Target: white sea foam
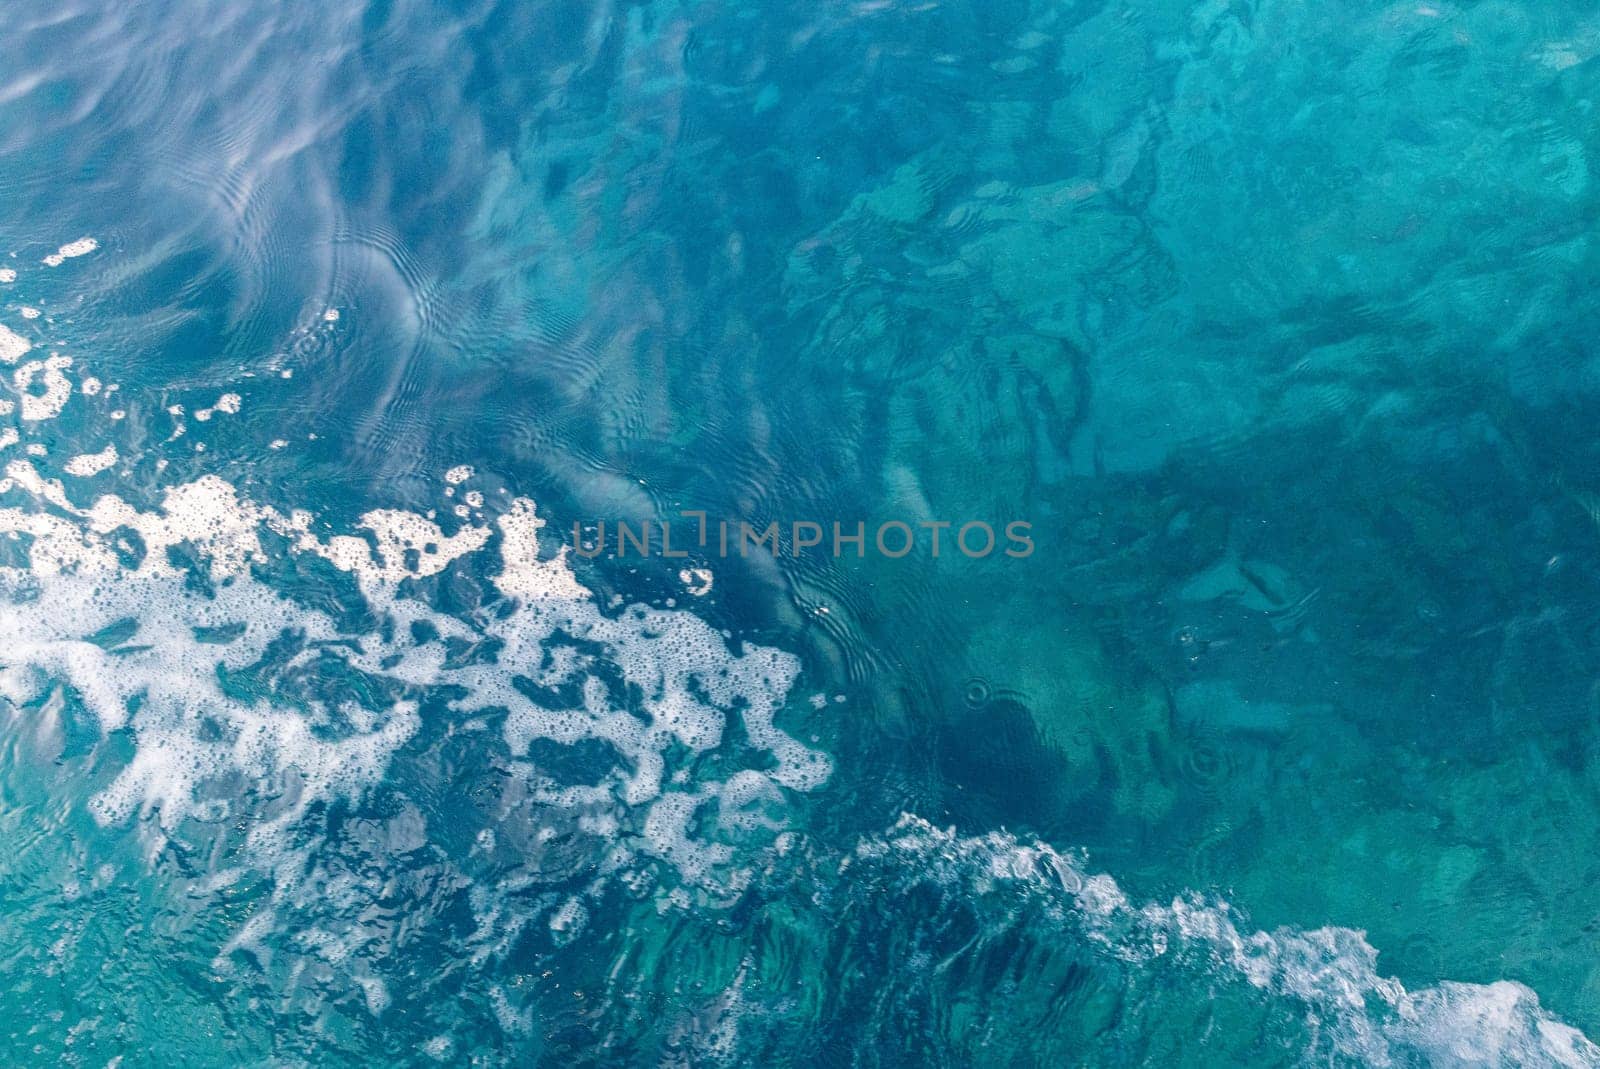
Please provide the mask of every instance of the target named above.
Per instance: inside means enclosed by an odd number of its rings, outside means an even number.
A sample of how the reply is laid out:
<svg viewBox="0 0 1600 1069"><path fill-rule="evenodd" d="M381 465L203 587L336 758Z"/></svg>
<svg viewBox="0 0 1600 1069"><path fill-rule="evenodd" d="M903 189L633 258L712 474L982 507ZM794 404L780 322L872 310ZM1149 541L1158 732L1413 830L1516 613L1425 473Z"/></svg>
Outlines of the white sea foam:
<svg viewBox="0 0 1600 1069"><path fill-rule="evenodd" d="M64 470L69 474L80 477L86 477L94 475L113 467L119 458L115 445L108 445L98 453L81 455L71 458L64 466Z"/></svg>
<svg viewBox="0 0 1600 1069"><path fill-rule="evenodd" d="M29 362L18 367L13 376L13 387L20 397L21 419L35 422L54 418L62 411L71 393L71 385L63 372L73 364L70 357L54 354L44 360Z"/></svg>
<svg viewBox="0 0 1600 1069"><path fill-rule="evenodd" d="M84 237L61 246L56 253L46 256L42 262L46 265L52 267L60 266L65 260L83 256L96 250L99 246L98 241L91 237Z"/></svg>
<svg viewBox="0 0 1600 1069"><path fill-rule="evenodd" d="M32 343L3 325L0 325L0 363L13 364L22 356L32 349Z"/></svg>
<svg viewBox="0 0 1600 1069"><path fill-rule="evenodd" d="M209 421L215 413L236 414L240 411L242 400L241 395L230 392L220 396L213 406L198 409L193 413L196 420L202 422ZM180 406L173 406L178 409L172 414L177 415L183 414Z"/></svg>
<svg viewBox="0 0 1600 1069"><path fill-rule="evenodd" d="M703 568L681 569L678 578L692 596L701 597L709 593L713 585L713 574L709 569Z"/></svg>
<svg viewBox="0 0 1600 1069"><path fill-rule="evenodd" d="M129 728L137 745L129 765L92 802L96 817L111 824L145 813L168 832L234 804L219 784L296 782L292 798L252 824L250 842L267 858L312 803L337 797L356 799L375 784L419 725L416 703L399 701L361 708L229 693L220 678L269 664L278 676L334 654L360 675L414 686L455 688L450 704L462 718L503 709L505 742L519 759L535 741L603 740L620 758L602 782L583 789L532 786L531 795L547 806L583 805L591 818L633 830L638 848L678 869L684 879L730 892L749 881L727 843L701 841L706 813L736 825L758 801L764 814L781 811L784 791L810 791L828 778L829 759L792 738L773 722L799 669L792 655L761 647L732 652L718 633L691 614L634 607L613 618L601 612L560 554L541 557L534 503L518 497L492 526L465 524L451 533L416 512L382 509L365 513L353 534L323 534L311 513L260 506L214 475L168 487L158 508L142 509L111 493L83 506L25 460L5 469L17 507L0 508L0 531L23 539L27 562L0 571L14 598L0 620L0 646L8 652L3 691L15 703L58 681L71 685L105 731ZM352 577L373 611L393 623L380 634L347 632L326 614L299 606L246 570L276 557L315 556ZM485 550L498 537L498 568L491 580L510 608L483 620L441 613L403 590ZM767 768L734 772L726 781L690 779L669 764L670 753L698 754L716 747L735 708L749 745L770 755ZM643 703L642 717L587 671L600 650ZM529 698L519 678L547 688L576 683L583 695L579 708L551 708ZM464 666L447 665L447 642L498 644L498 656ZM93 637L120 623L134 631L111 649ZM198 594L190 577L196 570L214 586ZM279 664L268 653L285 644L295 651ZM195 563L174 563L181 548Z"/></svg>

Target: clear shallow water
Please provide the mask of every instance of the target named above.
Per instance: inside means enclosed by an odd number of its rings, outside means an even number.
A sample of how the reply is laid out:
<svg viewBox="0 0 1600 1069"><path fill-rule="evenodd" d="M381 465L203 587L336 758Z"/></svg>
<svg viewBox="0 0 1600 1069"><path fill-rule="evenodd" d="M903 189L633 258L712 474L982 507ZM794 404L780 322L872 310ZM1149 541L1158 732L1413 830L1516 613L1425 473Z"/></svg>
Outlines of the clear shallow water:
<svg viewBox="0 0 1600 1069"><path fill-rule="evenodd" d="M1054 5L156 5L129 11L19 4L0 13L0 239L3 399L0 823L0 1028L8 1064L232 1064L1596 1064L1600 1014L1594 867L1596 595L1594 117L1600 23L1576 4L1334 6L1269 3L1103 8ZM686 508L735 521L1029 520L1032 557L560 559L573 522L667 520Z"/></svg>

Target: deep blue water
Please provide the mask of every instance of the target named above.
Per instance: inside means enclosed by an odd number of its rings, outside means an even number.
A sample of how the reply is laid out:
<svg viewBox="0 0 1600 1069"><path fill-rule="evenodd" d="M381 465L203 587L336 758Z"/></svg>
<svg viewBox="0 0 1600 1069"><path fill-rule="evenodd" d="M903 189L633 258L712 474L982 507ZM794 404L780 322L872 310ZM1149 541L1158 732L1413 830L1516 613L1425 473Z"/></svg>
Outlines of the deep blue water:
<svg viewBox="0 0 1600 1069"><path fill-rule="evenodd" d="M1600 1063L1600 709L1599 187L1600 15L1570 0L1306 4L1288 0L930 3L47 3L11 0L0 12L0 1058L6 1065L1578 1065Z"/></svg>

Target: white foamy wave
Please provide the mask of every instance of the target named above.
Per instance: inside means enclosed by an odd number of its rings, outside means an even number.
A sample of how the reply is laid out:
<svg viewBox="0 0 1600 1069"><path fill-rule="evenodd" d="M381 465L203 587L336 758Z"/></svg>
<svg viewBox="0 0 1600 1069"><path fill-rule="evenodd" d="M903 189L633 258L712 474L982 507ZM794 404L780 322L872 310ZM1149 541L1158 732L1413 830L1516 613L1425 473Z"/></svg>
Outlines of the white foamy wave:
<svg viewBox="0 0 1600 1069"><path fill-rule="evenodd" d="M907 814L886 837L860 843L857 856L908 868L981 896L1000 885L1026 888L1065 900L1085 937L1108 953L1135 965L1152 965L1183 952L1199 952L1218 970L1267 993L1302 1005L1314 1033L1329 1037L1339 1055L1377 1066L1418 1064L1498 1067L1537 1066L1600 1067L1600 1047L1543 1009L1535 992L1510 980L1486 984L1447 982L1415 990L1377 972L1377 952L1360 932L1344 928L1243 930L1229 904L1190 897L1168 903L1134 903L1109 875L1087 873L1079 861L1040 843L1022 841L1005 832L967 838Z"/></svg>
<svg viewBox="0 0 1600 1069"><path fill-rule="evenodd" d="M0 569L13 601L0 619L5 696L22 703L59 681L72 686L106 732L130 727L138 745L129 766L92 803L106 823L145 812L170 831L187 818L214 817L233 802L219 786L233 777L249 784L293 779L293 798L252 828L253 845L264 847L318 800L357 796L382 778L389 759L417 730L415 702L329 707L312 696L280 701L274 689L314 663L336 656L345 670L394 686L455 689L449 704L464 719L493 709L504 712L504 741L522 758L535 742L603 741L619 758L606 778L580 788L530 787L543 805L582 805L637 835L639 848L675 866L687 880L736 891L746 880L726 842L699 842L694 829L711 811L734 823L754 803L781 809L784 791L810 791L828 778L830 762L774 725L799 666L788 653L751 646L735 654L717 632L691 614L635 606L614 617L603 614L560 555L540 557L537 512L529 499L515 499L492 527L466 524L450 534L419 513L385 509L364 514L354 534L319 535L312 514L257 505L215 475L167 488L160 506L145 511L110 493L86 507L71 501L61 484L20 459L7 467L8 496L22 495L28 507L0 507L0 531L17 539L27 564ZM248 572L279 558L316 557L347 574L384 625L377 633L351 633L326 613L303 607ZM403 589L481 552L498 539L498 567L490 580L506 604L475 619L442 613ZM749 745L767 755L768 768L736 771L724 781L688 779L669 754L701 754L718 746L735 709ZM601 656L640 703L633 709L591 671ZM487 645L499 650L495 657L464 665L449 664L451 648ZM540 703L527 694L566 686L582 696L574 705ZM267 677L253 688L230 689L224 678L250 672ZM212 588L196 591L195 575L205 576Z"/></svg>

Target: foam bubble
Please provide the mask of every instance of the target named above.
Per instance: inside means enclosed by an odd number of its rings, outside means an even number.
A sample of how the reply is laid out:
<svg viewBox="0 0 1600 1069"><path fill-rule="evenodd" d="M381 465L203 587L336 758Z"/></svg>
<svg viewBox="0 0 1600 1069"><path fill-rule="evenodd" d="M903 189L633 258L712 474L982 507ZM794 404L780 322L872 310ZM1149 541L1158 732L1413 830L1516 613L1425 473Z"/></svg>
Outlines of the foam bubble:
<svg viewBox="0 0 1600 1069"><path fill-rule="evenodd" d="M72 458L63 467L68 474L81 477L88 477L108 469L115 465L118 459L118 453L115 445L108 445L98 453L80 455Z"/></svg>
<svg viewBox="0 0 1600 1069"><path fill-rule="evenodd" d="M552 599L574 600L589 597L589 591L578 583L567 563L567 547L563 545L553 559L540 561L538 531L546 524L528 499L517 499L497 523L503 539L501 558L503 567L493 581L500 591L507 596L534 602Z"/></svg>
<svg viewBox="0 0 1600 1069"><path fill-rule="evenodd" d="M46 266L55 267L61 265L65 260L83 256L96 250L99 246L98 241L91 237L84 237L59 247L56 253L46 256L42 261Z"/></svg>
<svg viewBox="0 0 1600 1069"><path fill-rule="evenodd" d="M678 578L691 596L702 597L709 593L713 585L713 574L710 569L703 568L681 569Z"/></svg>
<svg viewBox="0 0 1600 1069"><path fill-rule="evenodd" d="M20 396L21 419L25 421L41 421L51 419L60 413L71 394L71 386L63 371L72 365L72 358L53 354L43 361L32 361L19 367L13 375L13 387ZM33 388L37 379L43 392L35 392Z"/></svg>
<svg viewBox="0 0 1600 1069"><path fill-rule="evenodd" d="M214 405L206 408L197 409L193 414L196 420L202 422L209 421L215 413L235 414L240 411L242 400L239 394L230 392L222 394ZM182 415L182 406L173 406L171 411L173 415Z"/></svg>
<svg viewBox="0 0 1600 1069"><path fill-rule="evenodd" d="M23 355L32 349L32 343L3 325L0 325L0 363L13 364Z"/></svg>
<svg viewBox="0 0 1600 1069"><path fill-rule="evenodd" d="M580 899L573 897L568 899L550 916L549 925L556 945L564 945L574 940L582 933L588 922L588 911Z"/></svg>

